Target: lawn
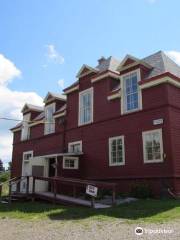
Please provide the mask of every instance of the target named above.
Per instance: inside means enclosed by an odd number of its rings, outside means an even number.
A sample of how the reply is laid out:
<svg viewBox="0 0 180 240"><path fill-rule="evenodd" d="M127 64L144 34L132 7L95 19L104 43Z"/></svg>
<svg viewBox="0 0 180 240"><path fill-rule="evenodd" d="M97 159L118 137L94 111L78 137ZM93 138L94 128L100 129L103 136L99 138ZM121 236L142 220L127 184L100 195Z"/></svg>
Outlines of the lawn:
<svg viewBox="0 0 180 240"><path fill-rule="evenodd" d="M12 203L10 206L6 205L0 204L0 218L11 218L27 220L39 220L46 219L66 221L74 221L90 220L111 221L121 219L125 222L134 223L140 222L155 223L164 223L164 222L180 220L180 200L156 200L151 199L147 200L140 200L136 202L121 205L107 209L94 209L82 207L69 206L55 205L49 203L37 202Z"/></svg>

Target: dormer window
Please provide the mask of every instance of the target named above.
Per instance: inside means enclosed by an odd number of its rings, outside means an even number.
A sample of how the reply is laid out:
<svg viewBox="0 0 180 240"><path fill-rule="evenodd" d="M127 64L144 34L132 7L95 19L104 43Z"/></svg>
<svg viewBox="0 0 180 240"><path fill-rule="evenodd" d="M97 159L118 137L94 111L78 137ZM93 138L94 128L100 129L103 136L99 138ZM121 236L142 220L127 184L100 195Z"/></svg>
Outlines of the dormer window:
<svg viewBox="0 0 180 240"><path fill-rule="evenodd" d="M23 117L22 127L21 136L21 141L23 141L28 140L30 136L30 132L29 123L31 115L29 112L27 115L26 113Z"/></svg>
<svg viewBox="0 0 180 240"><path fill-rule="evenodd" d="M45 135L49 134L54 133L55 129L55 121L53 115L53 114L55 111L55 103L51 103L53 104L50 104L46 106L45 107L45 123L44 127L45 125L44 133Z"/></svg>
<svg viewBox="0 0 180 240"><path fill-rule="evenodd" d="M122 101L121 99L122 109L122 113L126 113L136 111L141 109L142 107L142 100L141 91L138 83L140 80L140 71L138 70L121 76L122 95Z"/></svg>
<svg viewBox="0 0 180 240"><path fill-rule="evenodd" d="M87 124L93 122L93 88L90 88L86 90L79 93L79 125L82 125Z"/></svg>

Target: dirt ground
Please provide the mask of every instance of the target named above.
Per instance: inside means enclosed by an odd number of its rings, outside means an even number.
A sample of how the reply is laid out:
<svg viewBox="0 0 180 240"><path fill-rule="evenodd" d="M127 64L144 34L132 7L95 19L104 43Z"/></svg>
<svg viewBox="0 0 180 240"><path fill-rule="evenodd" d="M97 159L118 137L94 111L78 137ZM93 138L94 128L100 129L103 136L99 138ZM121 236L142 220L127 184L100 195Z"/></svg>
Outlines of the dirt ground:
<svg viewBox="0 0 180 240"><path fill-rule="evenodd" d="M0 219L0 240L116 240L120 240L153 239L160 240L158 239L169 240L180 240L180 222L176 222L163 224L139 224L139 227L142 227L144 232L141 236L137 236L135 233L136 224L128 224L123 221L119 220L111 222L103 221L101 222L96 220L86 222L86 221L80 223L73 221L47 220L38 221L34 221L6 219ZM146 232L153 230L158 230L163 231L170 231L165 233L158 233Z"/></svg>

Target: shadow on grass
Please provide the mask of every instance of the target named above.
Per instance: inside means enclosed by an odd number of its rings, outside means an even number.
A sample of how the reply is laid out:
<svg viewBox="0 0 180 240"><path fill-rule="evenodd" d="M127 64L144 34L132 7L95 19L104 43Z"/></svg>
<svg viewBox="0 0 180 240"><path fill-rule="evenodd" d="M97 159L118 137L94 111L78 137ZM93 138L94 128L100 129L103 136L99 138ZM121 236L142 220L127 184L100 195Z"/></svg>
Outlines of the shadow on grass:
<svg viewBox="0 0 180 240"><path fill-rule="evenodd" d="M151 200L141 200L127 204L123 204L115 207L104 209L94 209L82 207L73 206L69 206L55 205L42 202L30 202L14 203L9 206L0 204L0 216L4 216L10 214L18 218L24 217L28 218L28 216L33 216L38 219L38 217L40 220L43 216L52 220L60 220L64 221L69 220L79 220L86 219L91 217L102 220L110 217L118 219L135 220L141 219L141 220L149 218L159 217L159 219L163 218L167 218L169 220L178 217L180 218L180 200L155 200L149 199ZM175 210L163 217L161 213L176 209Z"/></svg>
<svg viewBox="0 0 180 240"><path fill-rule="evenodd" d="M62 211L54 213L49 213L49 218L53 220L76 220L85 219L91 217L95 217L96 219L100 219L102 220L108 217L112 217L118 219L134 220L141 219L152 218L155 216L159 215L159 219L161 218L159 214L163 213L170 210L177 208L176 211L178 211L180 218L180 201L174 200L138 200L140 201L129 203L123 204L115 207L104 209L100 209L78 208L72 208L70 207L66 208ZM168 217L173 219L173 215Z"/></svg>

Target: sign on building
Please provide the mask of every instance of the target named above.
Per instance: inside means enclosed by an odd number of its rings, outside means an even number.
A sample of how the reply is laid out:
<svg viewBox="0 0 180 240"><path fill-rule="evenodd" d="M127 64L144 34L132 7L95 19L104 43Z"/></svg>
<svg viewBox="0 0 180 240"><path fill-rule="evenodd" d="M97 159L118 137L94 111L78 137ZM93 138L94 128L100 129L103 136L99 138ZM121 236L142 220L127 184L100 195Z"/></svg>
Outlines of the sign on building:
<svg viewBox="0 0 180 240"><path fill-rule="evenodd" d="M97 196L98 188L94 186L90 185L87 185L86 190L86 194L90 195L94 197L96 197Z"/></svg>
<svg viewBox="0 0 180 240"><path fill-rule="evenodd" d="M162 119L157 119L153 120L153 125L158 125L163 124L164 120L161 118Z"/></svg>

